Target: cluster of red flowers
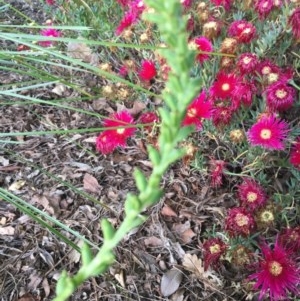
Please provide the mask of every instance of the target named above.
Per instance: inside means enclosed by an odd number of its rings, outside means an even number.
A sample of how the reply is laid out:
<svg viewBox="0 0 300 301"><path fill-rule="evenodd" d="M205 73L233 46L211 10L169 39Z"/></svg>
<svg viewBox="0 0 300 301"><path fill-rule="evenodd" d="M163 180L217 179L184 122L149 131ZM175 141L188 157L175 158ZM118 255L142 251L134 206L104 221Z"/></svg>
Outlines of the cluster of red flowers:
<svg viewBox="0 0 300 301"><path fill-rule="evenodd" d="M133 136L136 132L136 126L133 117L126 111L121 111L123 112L113 114L102 122L105 129L97 138L96 147L102 154L107 154L112 152L118 147L125 147L127 139ZM196 130L201 130L203 120L211 117L211 103L207 100L205 92L203 90L194 100L189 106L186 112L185 118L183 119L182 126L194 126ZM152 111L141 114L138 120L138 123L145 124L145 129L151 132L151 123L155 123L159 122L159 117ZM142 69L140 77L144 80L150 80L152 77L152 73L148 70L144 70ZM131 127L130 125L135 125ZM144 67L145 69L145 62Z"/></svg>
<svg viewBox="0 0 300 301"><path fill-rule="evenodd" d="M300 226L293 228L289 228L283 229L278 235L273 249L265 243L260 246L262 255L259 257L257 262L253 263L255 256L250 250L240 245L233 247L226 243L220 238L211 238L205 241L202 245L205 271L210 267L218 269L222 261L228 258L227 253L232 257L232 261L239 265L245 265L250 269L256 269L248 278L249 281L255 281L253 288L260 291L259 300L262 300L266 295L270 295L270 300L277 301L287 298L289 293L299 294L300 271L297 259L300 247ZM273 220L273 215L268 209L266 203L268 198L262 186L253 179L245 179L237 188L237 193L240 203L240 207L236 207L229 210L225 222L225 230L231 238L244 237L248 237L256 228L256 223L261 216L261 212L265 211L265 217L269 220ZM238 258L233 257L238 256Z"/></svg>
<svg viewBox="0 0 300 301"><path fill-rule="evenodd" d="M129 112L124 110L118 113L113 114L108 118L103 120L103 124L106 129L98 136L96 142L96 146L97 150L104 154L108 154L114 151L118 147L125 147L127 142L128 138L132 137L136 132L136 128L135 124L134 119ZM146 112L140 116L139 123L144 124L158 122L158 117L155 113L151 112Z"/></svg>

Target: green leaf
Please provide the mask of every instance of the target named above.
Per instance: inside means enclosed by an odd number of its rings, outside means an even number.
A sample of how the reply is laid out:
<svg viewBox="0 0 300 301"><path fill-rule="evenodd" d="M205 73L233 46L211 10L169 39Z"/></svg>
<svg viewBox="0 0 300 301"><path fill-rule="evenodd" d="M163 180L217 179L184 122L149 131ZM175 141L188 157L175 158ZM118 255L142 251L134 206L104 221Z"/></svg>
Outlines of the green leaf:
<svg viewBox="0 0 300 301"><path fill-rule="evenodd" d="M149 145L147 147L149 157L154 166L159 164L161 160L161 156L157 149L156 150L153 146Z"/></svg>
<svg viewBox="0 0 300 301"><path fill-rule="evenodd" d="M82 265L84 266L89 264L93 259L93 254L88 244L86 243L84 243L81 250L82 261Z"/></svg>
<svg viewBox="0 0 300 301"><path fill-rule="evenodd" d="M103 233L104 239L105 240L110 240L114 237L115 233L115 230L111 224L107 219L103 219L101 222L101 228Z"/></svg>
<svg viewBox="0 0 300 301"><path fill-rule="evenodd" d="M136 168L134 172L134 176L137 188L138 188L140 192L144 191L146 189L147 185L147 180L145 176L140 169Z"/></svg>

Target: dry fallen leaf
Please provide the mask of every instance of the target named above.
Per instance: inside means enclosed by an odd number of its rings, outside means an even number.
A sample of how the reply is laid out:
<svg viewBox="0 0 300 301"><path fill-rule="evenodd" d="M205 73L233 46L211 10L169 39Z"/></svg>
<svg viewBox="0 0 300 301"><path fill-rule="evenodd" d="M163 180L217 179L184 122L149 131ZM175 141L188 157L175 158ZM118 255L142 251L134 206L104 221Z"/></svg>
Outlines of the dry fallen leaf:
<svg viewBox="0 0 300 301"><path fill-rule="evenodd" d="M124 271L122 270L121 269L120 273L116 273L114 276L117 281L118 281L123 288L125 288L125 280Z"/></svg>
<svg viewBox="0 0 300 301"><path fill-rule="evenodd" d="M204 272L204 268L203 265L202 260L197 257L197 255L193 254L186 253L183 259L182 266L183 264L183 267L191 272L192 272L198 276L202 276Z"/></svg>
<svg viewBox="0 0 300 301"><path fill-rule="evenodd" d="M73 58L83 60L81 61L89 63L93 65L97 65L99 63L99 59L96 54L94 54L92 53L92 49L87 45L84 43L80 42L80 38L79 37L79 42L69 42L67 48L67 54L71 57Z"/></svg>
<svg viewBox="0 0 300 301"><path fill-rule="evenodd" d="M36 299L29 293L27 293L25 294L20 298L16 300L18 301L36 301Z"/></svg>
<svg viewBox="0 0 300 301"><path fill-rule="evenodd" d="M177 217L177 215L173 209L167 205L164 205L161 211L161 214L166 216Z"/></svg>
<svg viewBox="0 0 300 301"><path fill-rule="evenodd" d="M0 235L7 235L11 236L14 235L15 231L15 228L11 227L13 226L1 227L0 225Z"/></svg>
<svg viewBox="0 0 300 301"><path fill-rule="evenodd" d="M161 239L154 236L151 236L151 237L144 239L144 242L147 247L149 246L154 247L159 247L163 246L163 241Z"/></svg>
<svg viewBox="0 0 300 301"><path fill-rule="evenodd" d="M44 278L43 283L42 281L42 286L44 290L45 294L45 297L48 297L50 293L50 286L48 281L47 278Z"/></svg>
<svg viewBox="0 0 300 301"><path fill-rule="evenodd" d="M84 176L83 182L84 186L84 189L89 192L95 193L99 193L101 191L101 187L98 182L96 178L91 175L87 173Z"/></svg>
<svg viewBox="0 0 300 301"><path fill-rule="evenodd" d="M80 251L79 253L76 249L72 249L68 255L69 262L72 263L78 263L80 260L81 256ZM83 245L84 242L81 240L77 240L76 242L77 246L81 249Z"/></svg>
<svg viewBox="0 0 300 301"><path fill-rule="evenodd" d="M144 102L139 101L135 101L132 108L127 110L129 111L128 112L134 116L138 115L141 112L146 108L146 103Z"/></svg>
<svg viewBox="0 0 300 301"><path fill-rule="evenodd" d="M181 271L177 269L172 269L168 271L162 276L161 283L161 292L164 297L166 297L172 295L178 289L183 277Z"/></svg>
<svg viewBox="0 0 300 301"><path fill-rule="evenodd" d="M56 214L54 208L50 206L49 201L44 195L34 195L32 198L31 202L34 204L38 204L42 205L47 212L52 215Z"/></svg>
<svg viewBox="0 0 300 301"><path fill-rule="evenodd" d="M26 181L24 180L19 180L15 182L9 186L8 190L13 191L17 191L21 189L26 183Z"/></svg>
<svg viewBox="0 0 300 301"><path fill-rule="evenodd" d="M185 291L182 287L182 289L180 289L173 294L171 298L171 301L183 301L184 299L184 295Z"/></svg>
<svg viewBox="0 0 300 301"><path fill-rule="evenodd" d="M204 271L203 261L196 256L198 255L186 253L184 256L182 264L185 269L195 274L198 278L202 279L205 283L203 284L207 284L214 287L216 286L221 287L223 284L222 280L215 274L213 270L210 270Z"/></svg>
<svg viewBox="0 0 300 301"><path fill-rule="evenodd" d="M33 272L29 275L29 279L28 288L31 290L36 290L39 285L42 281L42 279L41 275L37 270L33 270Z"/></svg>
<svg viewBox="0 0 300 301"><path fill-rule="evenodd" d="M66 86L62 84L58 83L60 84L58 84L50 91L60 96L63 96L66 90Z"/></svg>
<svg viewBox="0 0 300 301"><path fill-rule="evenodd" d="M182 242L186 244L191 242L193 237L196 235L192 229L190 227L190 221L186 221L185 223L176 223L172 225L172 229L178 236L182 241Z"/></svg>

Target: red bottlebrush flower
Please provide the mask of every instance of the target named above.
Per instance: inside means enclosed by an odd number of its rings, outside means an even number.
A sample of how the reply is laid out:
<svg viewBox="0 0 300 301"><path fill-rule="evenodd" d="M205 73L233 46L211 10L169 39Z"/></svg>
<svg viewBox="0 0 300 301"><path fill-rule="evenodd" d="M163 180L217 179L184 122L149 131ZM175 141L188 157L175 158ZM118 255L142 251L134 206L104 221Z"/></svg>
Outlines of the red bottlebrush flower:
<svg viewBox="0 0 300 301"><path fill-rule="evenodd" d="M250 233L255 227L255 222L253 217L245 208L241 207L237 207L229 210L228 214L225 221L225 229L231 237L234 237L239 235L244 236L248 236Z"/></svg>
<svg viewBox="0 0 300 301"><path fill-rule="evenodd" d="M278 73L280 72L280 68L269 60L262 60L257 66L256 70L260 76L267 76L272 73Z"/></svg>
<svg viewBox="0 0 300 301"><path fill-rule="evenodd" d="M202 51L208 52L212 52L213 51L213 47L211 42L205 37L199 37L195 38L194 42L197 46L197 50ZM201 63L209 59L209 54L199 53L196 58L200 63Z"/></svg>
<svg viewBox="0 0 300 301"><path fill-rule="evenodd" d="M272 150L280 150L284 149L284 141L287 137L289 130L288 125L285 121L278 119L273 115L269 116L265 116L261 118L258 122L253 125L247 133L248 139L251 145L256 146L260 146Z"/></svg>
<svg viewBox="0 0 300 301"><path fill-rule="evenodd" d="M228 125L231 121L233 114L234 113L231 107L215 107L212 111L212 119L213 123L216 127Z"/></svg>
<svg viewBox="0 0 300 301"><path fill-rule="evenodd" d="M299 252L300 250L300 226L298 226L294 228L287 228L282 231L279 235L278 239L280 243L280 245L284 246L286 250L290 250L293 252Z"/></svg>
<svg viewBox="0 0 300 301"><path fill-rule="evenodd" d="M254 7L256 11L259 15L259 18L262 19L266 18L274 7L274 3L273 0L257 0Z"/></svg>
<svg viewBox="0 0 300 301"><path fill-rule="evenodd" d="M248 74L253 72L258 64L258 58L256 54L250 53L244 53L240 55L238 59L237 65L241 74L243 75Z"/></svg>
<svg viewBox="0 0 300 301"><path fill-rule="evenodd" d="M199 96L188 106L187 110L186 115L182 123L183 127L184 126L194 125L196 128L196 130L200 130L202 127L202 119L205 118L210 118L211 116L212 105L210 101L206 101L206 96L204 91L199 94Z"/></svg>
<svg viewBox="0 0 300 301"><path fill-rule="evenodd" d="M136 131L136 127L126 127L129 125L134 123L132 116L126 111L121 111L121 112L113 114L108 118L103 121L104 127L115 127L115 129L108 129L101 133L98 137L96 143L96 147L101 153L106 154L112 152L115 148L119 146L124 147L126 146L126 142L128 138L133 136Z"/></svg>
<svg viewBox="0 0 300 301"><path fill-rule="evenodd" d="M238 40L241 43L249 43L253 40L256 35L256 30L255 26L251 23L244 20L239 20L232 22L228 30L229 36L234 38Z"/></svg>
<svg viewBox="0 0 300 301"><path fill-rule="evenodd" d="M143 81L149 81L154 78L157 74L156 68L154 62L149 60L144 60L141 65L141 67L138 73L139 78Z"/></svg>
<svg viewBox="0 0 300 301"><path fill-rule="evenodd" d="M55 0L46 0L46 3L49 5L55 5Z"/></svg>
<svg viewBox="0 0 300 301"><path fill-rule="evenodd" d="M127 12L126 12L115 31L116 36L117 35L121 35L123 31L137 22L138 18L136 14L130 11L129 11Z"/></svg>
<svg viewBox="0 0 300 301"><path fill-rule="evenodd" d="M256 90L256 89L255 85L251 82L240 82L235 88L232 94L232 102L233 110L237 110L242 102L245 106L250 106L252 102L253 95L255 94Z"/></svg>
<svg viewBox="0 0 300 301"><path fill-rule="evenodd" d="M295 98L296 94L296 90L292 87L287 85L285 82L278 81L268 86L266 90L266 99L268 107L272 110L277 111L275 110L282 111L289 109L293 105Z"/></svg>
<svg viewBox="0 0 300 301"><path fill-rule="evenodd" d="M288 300L288 293L290 292L296 295L300 293L298 287L300 280L299 267L297 270L297 264L291 258L290 251L286 251L279 243L277 239L273 251L268 245L263 245L261 249L263 257L257 267L258 271L255 273L249 276L249 280L256 280L254 287L254 289L260 290L259 301L263 299L265 295L269 295L271 301Z"/></svg>
<svg viewBox="0 0 300 301"><path fill-rule="evenodd" d="M146 112L142 114L141 115L139 118L139 123L143 124L154 123L158 123L160 121L159 118L155 112ZM152 126L148 126L144 127L144 129L150 132L152 130Z"/></svg>
<svg viewBox="0 0 300 301"><path fill-rule="evenodd" d="M219 72L213 85L211 86L210 91L211 95L213 99L225 99L231 97L235 87L237 85L238 81L235 75L236 74L231 73L227 74L222 71L220 72Z"/></svg>
<svg viewBox="0 0 300 301"><path fill-rule="evenodd" d="M211 0L212 3L217 6L223 6L225 9L226 10L228 11L230 9L231 5L231 3L234 1L230 0Z"/></svg>
<svg viewBox="0 0 300 301"><path fill-rule="evenodd" d="M238 196L240 201L240 205L243 207L250 209L252 211L262 206L266 203L267 199L267 197L264 190L262 186L252 179L245 179L243 183L238 186Z"/></svg>
<svg viewBox="0 0 300 301"><path fill-rule="evenodd" d="M48 37L61 37L61 32L55 29L51 28L46 28L48 29L45 29L40 32L41 34L42 35ZM54 41L40 41L39 44L44 47L49 47L53 45L54 43Z"/></svg>
<svg viewBox="0 0 300 301"><path fill-rule="evenodd" d="M226 252L227 246L220 238L213 238L209 239L203 243L204 257L204 268L205 272L207 270L209 266L218 267L219 261L221 256Z"/></svg>
<svg viewBox="0 0 300 301"><path fill-rule="evenodd" d="M290 155L290 163L296 168L300 170L300 137L298 137L297 141L295 143L292 148Z"/></svg>
<svg viewBox="0 0 300 301"><path fill-rule="evenodd" d="M214 187L216 188L222 185L223 175L226 164L226 162L222 160L218 160L212 159L209 162L209 166L211 183L212 187Z"/></svg>
<svg viewBox="0 0 300 301"><path fill-rule="evenodd" d="M293 11L288 20L288 24L292 27L292 32L295 39L300 39L300 6Z"/></svg>

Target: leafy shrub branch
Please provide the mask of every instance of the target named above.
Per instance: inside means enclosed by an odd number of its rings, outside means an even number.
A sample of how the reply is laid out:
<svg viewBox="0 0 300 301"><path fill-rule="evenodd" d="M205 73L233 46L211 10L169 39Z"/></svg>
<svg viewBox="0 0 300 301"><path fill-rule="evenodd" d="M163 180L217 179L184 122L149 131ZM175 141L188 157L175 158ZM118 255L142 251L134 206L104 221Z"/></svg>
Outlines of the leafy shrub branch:
<svg viewBox="0 0 300 301"><path fill-rule="evenodd" d="M188 49L186 29L186 21L182 22L182 8L179 0L175 0L161 1L147 0L146 3L152 10L146 17L149 21L156 23L167 48L161 50L162 55L165 57L171 69L163 96L166 106L160 109L161 121L161 130L159 138L159 151L148 145L148 151L149 157L153 165L152 173L147 180L145 176L140 170L136 169L134 175L137 187L139 191L139 195L128 194L125 204L125 216L123 221L119 228L115 230L108 220L104 219L101 223L104 239L103 244L94 258L93 258L91 249L87 244L82 247L82 266L77 273L73 277L68 276L66 271L63 272L57 284L55 301L62 301L70 297L77 287L90 277L96 276L104 273L107 269L115 260L113 250L120 242L129 231L143 223L146 220L142 213L146 208L154 204L160 199L162 192L160 185L161 178L171 164L180 158L185 154L185 150L178 147L178 143L186 138L192 130L188 127L180 127L185 114L186 108L200 89L199 80L190 78L190 71L194 63L195 56L193 52Z"/></svg>

